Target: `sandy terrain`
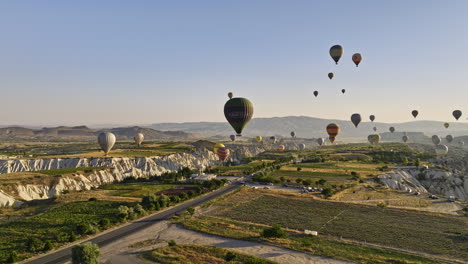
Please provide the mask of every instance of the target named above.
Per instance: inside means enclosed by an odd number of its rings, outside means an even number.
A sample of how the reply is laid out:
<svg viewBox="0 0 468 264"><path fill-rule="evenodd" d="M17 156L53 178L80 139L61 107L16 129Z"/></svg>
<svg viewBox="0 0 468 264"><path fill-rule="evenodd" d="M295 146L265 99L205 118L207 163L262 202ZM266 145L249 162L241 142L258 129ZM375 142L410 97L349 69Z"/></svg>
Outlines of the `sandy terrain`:
<svg viewBox="0 0 468 264"><path fill-rule="evenodd" d="M311 255L260 243L239 240L220 237L184 229L177 226L166 221L162 221L145 230L138 232L106 246L101 249L102 254L101 261L107 264L122 264L133 263L139 264L147 263L137 257L138 254L151 249L168 245L165 241L173 240L180 244L200 244L220 247L247 254L253 255L281 263L287 264L291 263L302 264L300 263L330 264L334 263L339 264L348 262L336 260L318 256ZM138 247L128 247L138 242L146 241L147 240L154 240L159 241Z"/></svg>

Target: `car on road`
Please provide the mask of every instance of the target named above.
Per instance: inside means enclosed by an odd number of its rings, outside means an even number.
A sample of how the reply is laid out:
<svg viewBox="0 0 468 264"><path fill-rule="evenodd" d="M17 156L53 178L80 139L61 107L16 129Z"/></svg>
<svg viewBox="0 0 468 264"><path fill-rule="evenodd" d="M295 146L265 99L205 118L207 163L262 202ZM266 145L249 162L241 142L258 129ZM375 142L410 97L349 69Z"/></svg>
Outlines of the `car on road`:
<svg viewBox="0 0 468 264"><path fill-rule="evenodd" d="M428 197L431 199L438 199L440 198L435 195L432 194Z"/></svg>
<svg viewBox="0 0 468 264"><path fill-rule="evenodd" d="M266 186L264 187L262 188L264 189L270 189L270 187Z"/></svg>

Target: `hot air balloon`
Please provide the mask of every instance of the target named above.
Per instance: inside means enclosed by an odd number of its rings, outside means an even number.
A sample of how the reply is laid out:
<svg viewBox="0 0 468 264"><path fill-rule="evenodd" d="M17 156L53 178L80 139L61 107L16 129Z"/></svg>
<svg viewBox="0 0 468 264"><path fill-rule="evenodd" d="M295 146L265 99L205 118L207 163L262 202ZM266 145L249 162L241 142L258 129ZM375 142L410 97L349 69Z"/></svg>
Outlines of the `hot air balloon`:
<svg viewBox="0 0 468 264"><path fill-rule="evenodd" d="M402 138L402 140L405 144L407 142L409 138L408 137L407 135L403 135Z"/></svg>
<svg viewBox="0 0 468 264"><path fill-rule="evenodd" d="M221 161L225 161L228 157L230 154L230 150L225 147L221 147L217 149L217 154L219 158Z"/></svg>
<svg viewBox="0 0 468 264"><path fill-rule="evenodd" d="M449 123L444 123L444 127L447 129L449 127Z"/></svg>
<svg viewBox="0 0 468 264"><path fill-rule="evenodd" d="M233 98L233 94L234 93L230 92L228 94L229 99L232 99Z"/></svg>
<svg viewBox="0 0 468 264"><path fill-rule="evenodd" d="M280 151L281 151L285 150L285 146L283 145L279 145L277 149Z"/></svg>
<svg viewBox="0 0 468 264"><path fill-rule="evenodd" d="M101 148L104 152L106 156L108 156L107 155L114 145L116 141L116 138L114 134L109 132L101 132L98 136L98 143Z"/></svg>
<svg viewBox="0 0 468 264"><path fill-rule="evenodd" d="M230 137L231 141L235 141L236 137L235 135L230 135Z"/></svg>
<svg viewBox="0 0 468 264"><path fill-rule="evenodd" d="M460 120L458 119L462 116L462 112L459 110L454 110L452 114L455 118L456 120Z"/></svg>
<svg viewBox="0 0 468 264"><path fill-rule="evenodd" d="M260 136L258 136L255 138L257 142L260 142L264 139Z"/></svg>
<svg viewBox="0 0 468 264"><path fill-rule="evenodd" d="M328 72L328 76L330 80L334 77L334 75L331 71L329 74Z"/></svg>
<svg viewBox="0 0 468 264"><path fill-rule="evenodd" d="M441 141L440 137L436 135L433 135L432 138L431 138L434 145L439 145Z"/></svg>
<svg viewBox="0 0 468 264"><path fill-rule="evenodd" d="M331 143L334 143L336 137L340 131L340 129L338 125L334 123L329 123L331 124L327 125L326 130L329 136L329 139Z"/></svg>
<svg viewBox="0 0 468 264"><path fill-rule="evenodd" d="M293 130L290 134L292 138L293 136L293 139L296 135L296 134Z"/></svg>
<svg viewBox="0 0 468 264"><path fill-rule="evenodd" d="M375 116L374 115L370 115L369 118L371 121L372 123L375 119Z"/></svg>
<svg viewBox="0 0 468 264"><path fill-rule="evenodd" d="M323 145L325 141L324 138L319 138L318 137L317 142L321 147Z"/></svg>
<svg viewBox="0 0 468 264"><path fill-rule="evenodd" d="M446 145L440 144L442 145L438 145L435 147L435 151L438 156L440 156L444 155L448 153L448 147Z"/></svg>
<svg viewBox="0 0 468 264"><path fill-rule="evenodd" d="M331 47L329 52L330 54L330 55L335 62L337 64L344 52L342 46L338 45L335 45Z"/></svg>
<svg viewBox="0 0 468 264"><path fill-rule="evenodd" d="M377 131L377 127L373 127L373 131Z"/></svg>
<svg viewBox="0 0 468 264"><path fill-rule="evenodd" d="M225 147L225 145L220 143L218 143L214 146L213 151L216 155L218 153L218 149L222 147Z"/></svg>
<svg viewBox="0 0 468 264"><path fill-rule="evenodd" d="M142 133L138 133L134 136L134 140L138 146L139 147L140 147L142 142L143 142L144 138L144 135Z"/></svg>
<svg viewBox="0 0 468 264"><path fill-rule="evenodd" d="M371 144L375 144L374 145L379 143L380 141L380 137L381 139L380 135L376 134L373 134L368 136L368 140Z"/></svg>
<svg viewBox="0 0 468 264"><path fill-rule="evenodd" d="M389 130L391 133L394 133L395 129L394 127L390 127Z"/></svg>
<svg viewBox="0 0 468 264"><path fill-rule="evenodd" d="M413 110L412 113L413 117L416 118L418 116L419 112L417 110Z"/></svg>
<svg viewBox="0 0 468 264"><path fill-rule="evenodd" d="M452 135L448 135L444 138L449 142L447 143L451 143L453 140L453 136Z"/></svg>
<svg viewBox="0 0 468 264"><path fill-rule="evenodd" d="M461 147L465 146L464 145L464 141L459 141L460 148Z"/></svg>
<svg viewBox="0 0 468 264"><path fill-rule="evenodd" d="M318 91L314 91L313 93L316 98L318 95Z"/></svg>
<svg viewBox="0 0 468 264"><path fill-rule="evenodd" d="M357 68L362 59L362 57L360 53L355 53L352 57L353 62L357 65L356 66Z"/></svg>
<svg viewBox="0 0 468 264"><path fill-rule="evenodd" d="M302 143L300 145L299 143L299 148L300 150L304 150L306 147L306 145Z"/></svg>
<svg viewBox="0 0 468 264"><path fill-rule="evenodd" d="M270 139L270 140L272 143L276 143L276 137L275 136L271 136Z"/></svg>
<svg viewBox="0 0 468 264"><path fill-rule="evenodd" d="M227 120L231 125L237 133L237 136L241 136L242 131L251 119L253 115L253 105L248 99L244 98L232 98L225 103L224 109L224 113Z"/></svg>
<svg viewBox="0 0 468 264"><path fill-rule="evenodd" d="M340 91L344 94L346 91L347 90L343 89Z"/></svg>
<svg viewBox="0 0 468 264"><path fill-rule="evenodd" d="M356 113L355 113L351 115L351 120L352 122L355 126L357 128L359 123L361 122L361 118L360 114Z"/></svg>

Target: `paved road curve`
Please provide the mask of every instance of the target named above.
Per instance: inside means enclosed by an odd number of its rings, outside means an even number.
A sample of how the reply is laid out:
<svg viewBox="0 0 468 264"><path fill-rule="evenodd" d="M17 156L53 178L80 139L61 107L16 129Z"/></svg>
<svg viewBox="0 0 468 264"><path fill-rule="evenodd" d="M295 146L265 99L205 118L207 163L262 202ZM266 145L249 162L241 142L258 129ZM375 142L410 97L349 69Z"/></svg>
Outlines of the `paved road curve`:
<svg viewBox="0 0 468 264"><path fill-rule="evenodd" d="M241 186L237 183L234 183L223 188L197 198L183 203L166 210L145 218L141 220L137 220L128 225L122 227L107 233L98 236L90 240L88 240L102 247L116 240L129 235L137 231L147 228L160 221L170 219L177 212L185 212L187 208L194 207L223 195ZM71 246L25 263L38 264L48 264L65 263L71 259Z"/></svg>

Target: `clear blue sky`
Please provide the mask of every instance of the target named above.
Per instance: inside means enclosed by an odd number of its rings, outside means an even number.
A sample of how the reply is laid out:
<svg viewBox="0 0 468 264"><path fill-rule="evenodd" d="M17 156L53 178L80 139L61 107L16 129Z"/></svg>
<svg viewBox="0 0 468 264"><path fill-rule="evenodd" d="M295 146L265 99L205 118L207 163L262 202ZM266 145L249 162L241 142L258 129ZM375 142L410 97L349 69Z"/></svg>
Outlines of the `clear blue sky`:
<svg viewBox="0 0 468 264"><path fill-rule="evenodd" d="M0 124L42 125L107 124L144 124L161 122L208 121L224 121L223 108L229 91L251 100L255 107L255 117L302 115L326 118L348 119L352 113L358 112L365 116L376 114L376 121L395 122L411 120L410 110L419 109L421 119L452 121L451 112L456 108L463 110L468 118L468 51L468 1L348 1L276 1L272 0L206 1L30 1L0 1ZM333 44L341 44L346 52L337 67L327 52ZM363 61L359 68L354 67L350 56L355 52L363 53ZM330 70L337 76L331 82L327 76ZM315 89L320 93L318 99L312 95ZM348 92L344 95L339 91L343 88Z"/></svg>

